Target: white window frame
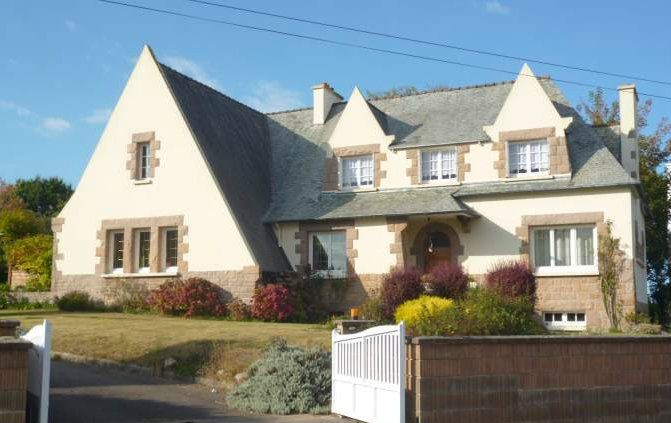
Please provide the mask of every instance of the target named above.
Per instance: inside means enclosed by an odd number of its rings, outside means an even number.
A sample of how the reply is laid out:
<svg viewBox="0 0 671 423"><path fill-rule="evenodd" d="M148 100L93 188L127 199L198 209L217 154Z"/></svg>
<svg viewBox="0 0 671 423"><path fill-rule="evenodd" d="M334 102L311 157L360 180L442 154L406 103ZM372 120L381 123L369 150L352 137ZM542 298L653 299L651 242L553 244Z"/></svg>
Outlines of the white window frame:
<svg viewBox="0 0 671 423"><path fill-rule="evenodd" d="M124 230L109 230L107 233L107 244L108 242L107 251L107 266L109 273L114 274L122 274L124 271L123 267L124 257L124 251L126 243L125 237ZM116 234L123 234L124 236L123 246L122 253L122 267L118 268L114 268L115 242L114 238Z"/></svg>
<svg viewBox="0 0 671 423"><path fill-rule="evenodd" d="M547 329L552 330L579 331L584 331L587 327L587 313L582 309L581 311L543 311L541 316L544 325ZM562 315L562 321L555 321L554 315L558 314ZM552 314L553 316L552 321L546 321L546 314ZM575 319L574 321L568 321L569 314L573 314ZM578 314L583 314L585 318L581 321L578 321Z"/></svg>
<svg viewBox="0 0 671 423"><path fill-rule="evenodd" d="M419 175L419 184L446 184L458 182L458 158L457 149L454 147L427 149L420 150L418 163ZM437 170L439 178L433 180L423 180L424 166L423 155L425 154L440 153L440 158L438 161L438 166ZM443 178L442 166L443 162L442 155L449 152L454 154L453 162L454 168L454 177Z"/></svg>
<svg viewBox="0 0 671 423"><path fill-rule="evenodd" d="M347 248L346 231L314 231L308 233L309 247L309 251L308 262L313 272L324 278L329 279L334 279L343 278L347 277ZM345 257L345 269L335 270L314 270L313 261L313 251L314 245L313 236L316 234L334 234L337 233L341 233L345 234L345 240L343 256Z"/></svg>
<svg viewBox="0 0 671 423"><path fill-rule="evenodd" d="M340 189L344 191L365 190L370 190L375 188L375 163L373 154L366 154L364 155L338 157L339 175L339 183ZM357 186L344 186L344 170L345 168L344 163L351 160L358 160L357 171ZM361 159L369 159L371 162L371 183L368 185L361 185L362 178L361 167Z"/></svg>
<svg viewBox="0 0 671 423"><path fill-rule="evenodd" d="M582 274L594 275L599 273L598 266L598 237L596 225L592 224L580 224L578 225L535 226L530 228L529 232L530 252L530 258L536 274L543 275ZM593 265L576 265L577 261L577 228L587 228L592 229L593 255ZM559 266L555 265L555 230L570 229L570 261L572 264L568 266ZM537 266L535 262L536 258L535 249L536 248L534 230L549 230L550 240L550 266Z"/></svg>
<svg viewBox="0 0 671 423"><path fill-rule="evenodd" d="M164 273L178 273L178 265L174 266L167 266L167 231L178 231L177 227L166 227L160 229L161 249L161 267ZM177 241L178 243L177 247L179 250L179 232Z"/></svg>
<svg viewBox="0 0 671 423"><path fill-rule="evenodd" d="M547 139L535 139L533 140L529 140L509 141L506 145L507 174L509 178L521 178L543 176L549 175L550 163L550 159L549 144ZM529 145L526 155L526 159L525 161L527 172L522 174L518 173L512 173L511 166L512 162L511 157L511 145ZM531 171L531 144L545 144L547 155L547 169L534 172Z"/></svg>
<svg viewBox="0 0 671 423"><path fill-rule="evenodd" d="M137 174L137 180L144 180L149 179L150 166L151 154L151 147L149 142L142 142L137 144L137 167L138 165Z"/></svg>
<svg viewBox="0 0 671 423"><path fill-rule="evenodd" d="M149 262L151 259L151 228L142 228L133 230L133 262L134 268L136 273L150 273L150 266L140 267L139 263L140 253L140 233L148 233L149 235L150 248L149 253Z"/></svg>

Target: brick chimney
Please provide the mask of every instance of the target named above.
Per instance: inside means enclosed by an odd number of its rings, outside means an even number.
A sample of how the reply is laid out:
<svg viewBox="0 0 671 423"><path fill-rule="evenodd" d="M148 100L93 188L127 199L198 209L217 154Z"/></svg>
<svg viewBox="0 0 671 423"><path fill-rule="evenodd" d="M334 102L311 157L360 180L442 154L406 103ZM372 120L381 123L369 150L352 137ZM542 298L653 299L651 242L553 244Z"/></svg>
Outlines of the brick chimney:
<svg viewBox="0 0 671 423"><path fill-rule="evenodd" d="M343 100L343 97L341 96L330 87L329 84L324 82L316 85L312 87L313 93L313 124L318 125L324 124L332 106L335 103Z"/></svg>
<svg viewBox="0 0 671 423"><path fill-rule="evenodd" d="M639 152L637 132L637 108L638 98L635 85L629 84L619 86L620 124L621 162L624 167L634 179L639 180Z"/></svg>

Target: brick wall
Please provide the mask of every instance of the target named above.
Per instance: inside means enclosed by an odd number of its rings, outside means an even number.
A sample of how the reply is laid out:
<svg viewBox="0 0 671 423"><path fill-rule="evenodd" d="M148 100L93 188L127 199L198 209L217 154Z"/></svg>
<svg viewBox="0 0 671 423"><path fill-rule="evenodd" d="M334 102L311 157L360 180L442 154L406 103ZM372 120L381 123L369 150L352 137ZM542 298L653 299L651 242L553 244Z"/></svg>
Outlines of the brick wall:
<svg viewBox="0 0 671 423"><path fill-rule="evenodd" d="M460 338L424 337L414 338L407 348L407 421L424 423L475 422L547 422L551 421L574 422L671 422L671 337L663 336L637 337L558 337L482 337Z"/></svg>
<svg viewBox="0 0 671 423"><path fill-rule="evenodd" d="M27 395L27 356L31 343L12 337L0 337L0 422L7 423L24 423Z"/></svg>

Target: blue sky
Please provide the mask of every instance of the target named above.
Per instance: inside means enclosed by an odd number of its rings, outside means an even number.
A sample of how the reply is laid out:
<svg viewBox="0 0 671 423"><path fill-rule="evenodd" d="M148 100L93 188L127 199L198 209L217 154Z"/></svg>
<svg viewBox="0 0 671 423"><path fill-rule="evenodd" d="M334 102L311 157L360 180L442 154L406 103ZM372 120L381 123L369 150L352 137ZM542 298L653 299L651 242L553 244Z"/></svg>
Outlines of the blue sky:
<svg viewBox="0 0 671 423"><path fill-rule="evenodd" d="M35 176L59 176L76 185L144 43L151 44L159 60L265 112L310 105L312 84L326 81L347 97L356 83L362 90L376 91L405 84L424 88L428 85L458 86L512 79L507 75L351 49L169 16L162 16L88 0L39 1L35 0L3 0L0 4L0 177L8 181ZM383 3L346 0L309 1L216 0L230 4L464 46L662 80L671 80L671 2L667 0L631 1L541 1L475 0L430 2L390 0ZM521 62L384 39L198 5L181 0L126 0L133 3L333 39L518 71ZM535 73L612 87L631 81L531 64ZM573 105L586 97L587 88L559 85ZM671 101L654 100L652 122L671 114ZM669 87L636 81L639 91L671 96Z"/></svg>

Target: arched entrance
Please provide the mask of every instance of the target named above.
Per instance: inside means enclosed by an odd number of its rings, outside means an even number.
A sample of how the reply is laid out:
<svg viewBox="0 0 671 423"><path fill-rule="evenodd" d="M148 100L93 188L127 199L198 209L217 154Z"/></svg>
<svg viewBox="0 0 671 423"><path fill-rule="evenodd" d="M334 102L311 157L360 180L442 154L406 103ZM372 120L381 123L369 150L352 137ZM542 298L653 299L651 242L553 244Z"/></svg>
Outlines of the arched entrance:
<svg viewBox="0 0 671 423"><path fill-rule="evenodd" d="M423 227L416 235L411 252L416 258L417 267L425 272L429 272L432 268L441 263L447 263L454 264L458 263L458 256L463 254L463 248L457 235L450 225L443 223L430 223Z"/></svg>

